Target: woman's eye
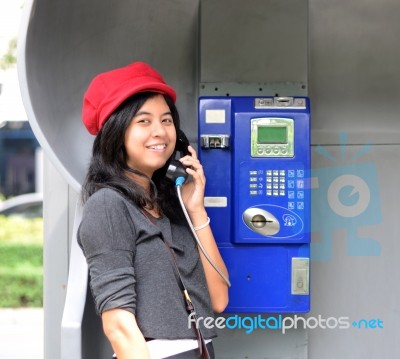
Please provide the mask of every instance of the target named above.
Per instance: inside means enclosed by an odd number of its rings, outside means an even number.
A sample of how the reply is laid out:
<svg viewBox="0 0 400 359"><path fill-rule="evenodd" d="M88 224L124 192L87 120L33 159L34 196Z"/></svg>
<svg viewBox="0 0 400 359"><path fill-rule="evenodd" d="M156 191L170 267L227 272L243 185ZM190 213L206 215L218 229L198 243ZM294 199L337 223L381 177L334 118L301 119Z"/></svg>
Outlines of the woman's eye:
<svg viewBox="0 0 400 359"><path fill-rule="evenodd" d="M164 123L169 124L173 124L173 119L171 118L167 118L163 120Z"/></svg>

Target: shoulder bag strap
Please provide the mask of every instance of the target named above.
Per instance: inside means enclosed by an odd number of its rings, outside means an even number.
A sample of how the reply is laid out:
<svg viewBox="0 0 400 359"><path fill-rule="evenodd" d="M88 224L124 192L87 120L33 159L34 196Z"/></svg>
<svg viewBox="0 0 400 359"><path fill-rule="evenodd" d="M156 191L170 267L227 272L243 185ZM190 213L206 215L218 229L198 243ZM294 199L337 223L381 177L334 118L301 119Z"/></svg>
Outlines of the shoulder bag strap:
<svg viewBox="0 0 400 359"><path fill-rule="evenodd" d="M197 326L197 317L193 303L186 288L182 279L174 253L170 246L169 246L162 233L159 234L167 250L171 257L174 269L176 274L176 278L179 286L182 292L184 300L186 304L186 310L193 320L191 322L192 328L194 329L197 339L198 343L199 353L203 359L211 359L203 336L201 330ZM156 224L153 218L143 209L143 214L154 224Z"/></svg>

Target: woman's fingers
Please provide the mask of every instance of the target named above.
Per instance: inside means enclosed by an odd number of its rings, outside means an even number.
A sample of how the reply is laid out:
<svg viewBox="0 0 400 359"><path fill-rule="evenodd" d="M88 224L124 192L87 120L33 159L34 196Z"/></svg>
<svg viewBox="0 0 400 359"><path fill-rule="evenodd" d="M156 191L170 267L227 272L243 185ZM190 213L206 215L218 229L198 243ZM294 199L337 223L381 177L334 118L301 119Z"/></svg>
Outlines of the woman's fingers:
<svg viewBox="0 0 400 359"><path fill-rule="evenodd" d="M196 159L192 158L189 157L191 156L184 156L186 157L180 159L180 162L187 167L187 173L191 175L192 175L195 180L198 178L202 180L203 184L205 181L203 167L200 162Z"/></svg>

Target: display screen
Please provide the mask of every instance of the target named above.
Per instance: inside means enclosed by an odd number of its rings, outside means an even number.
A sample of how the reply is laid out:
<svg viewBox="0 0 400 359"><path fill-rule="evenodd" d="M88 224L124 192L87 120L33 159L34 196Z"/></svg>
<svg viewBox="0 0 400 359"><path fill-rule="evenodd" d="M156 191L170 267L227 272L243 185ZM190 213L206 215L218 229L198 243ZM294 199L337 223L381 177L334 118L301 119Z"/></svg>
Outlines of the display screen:
<svg viewBox="0 0 400 359"><path fill-rule="evenodd" d="M282 144L287 143L287 127L285 126L258 126L257 135L257 140L258 144Z"/></svg>

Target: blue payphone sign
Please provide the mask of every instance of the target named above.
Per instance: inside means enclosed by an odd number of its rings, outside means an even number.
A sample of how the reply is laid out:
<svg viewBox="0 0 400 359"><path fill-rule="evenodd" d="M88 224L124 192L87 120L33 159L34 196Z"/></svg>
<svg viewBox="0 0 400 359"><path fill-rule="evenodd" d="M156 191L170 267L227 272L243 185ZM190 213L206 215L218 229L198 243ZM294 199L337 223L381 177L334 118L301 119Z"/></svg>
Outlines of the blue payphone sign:
<svg viewBox="0 0 400 359"><path fill-rule="evenodd" d="M309 307L310 179L310 115L308 98L287 97L283 98L227 97L202 97L199 102L199 131L200 147L199 152L207 177L205 204L212 220L212 227L221 252L228 267L232 284L227 312L307 312Z"/></svg>

